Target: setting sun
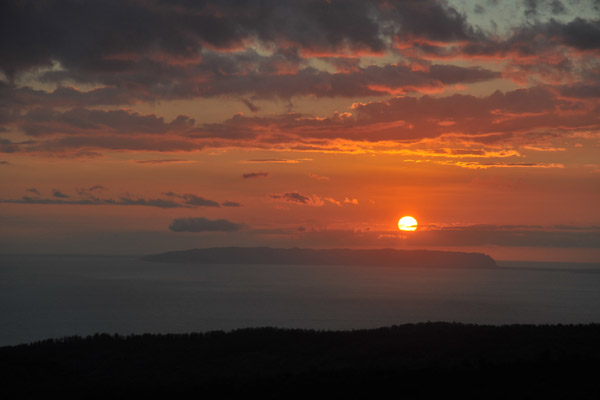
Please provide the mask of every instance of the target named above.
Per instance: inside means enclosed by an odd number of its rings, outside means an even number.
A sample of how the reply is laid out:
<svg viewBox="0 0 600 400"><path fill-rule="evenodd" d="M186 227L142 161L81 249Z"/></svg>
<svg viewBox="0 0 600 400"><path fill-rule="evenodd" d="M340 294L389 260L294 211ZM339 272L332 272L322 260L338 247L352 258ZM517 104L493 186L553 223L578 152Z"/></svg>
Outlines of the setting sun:
<svg viewBox="0 0 600 400"><path fill-rule="evenodd" d="M414 218L410 216L403 216L398 222L398 228L403 231L415 231L417 228L417 220Z"/></svg>

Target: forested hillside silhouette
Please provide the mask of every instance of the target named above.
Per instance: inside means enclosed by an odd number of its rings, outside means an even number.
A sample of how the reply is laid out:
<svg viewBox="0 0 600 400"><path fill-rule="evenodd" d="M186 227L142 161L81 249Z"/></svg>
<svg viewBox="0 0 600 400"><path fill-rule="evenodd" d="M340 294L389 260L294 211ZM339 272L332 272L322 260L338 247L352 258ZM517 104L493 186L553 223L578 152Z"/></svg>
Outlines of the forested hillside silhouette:
<svg viewBox="0 0 600 400"><path fill-rule="evenodd" d="M85 398L128 398L140 396L147 398L163 398L175 395L245 397L256 394L263 398L372 398L387 393L395 398L428 398L457 395L461 398L495 399L506 398L600 398L600 386L596 384L600 353L600 325L556 326L517 325L494 327L446 323L423 323L368 330L337 331L290 330L270 328L243 329L234 331L185 334L125 336L102 334L86 337L72 337L17 346L0 348L0 362L3 391L21 396L57 394Z"/></svg>

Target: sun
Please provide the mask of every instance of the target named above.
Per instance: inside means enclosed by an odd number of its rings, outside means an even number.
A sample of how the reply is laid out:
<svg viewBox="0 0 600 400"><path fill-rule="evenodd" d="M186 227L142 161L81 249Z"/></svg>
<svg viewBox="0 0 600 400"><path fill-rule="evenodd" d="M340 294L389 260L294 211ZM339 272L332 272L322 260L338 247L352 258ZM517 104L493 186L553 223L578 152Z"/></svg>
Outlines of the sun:
<svg viewBox="0 0 600 400"><path fill-rule="evenodd" d="M398 228L402 231L415 231L417 228L417 220L414 218L410 216L403 216L398 222Z"/></svg>

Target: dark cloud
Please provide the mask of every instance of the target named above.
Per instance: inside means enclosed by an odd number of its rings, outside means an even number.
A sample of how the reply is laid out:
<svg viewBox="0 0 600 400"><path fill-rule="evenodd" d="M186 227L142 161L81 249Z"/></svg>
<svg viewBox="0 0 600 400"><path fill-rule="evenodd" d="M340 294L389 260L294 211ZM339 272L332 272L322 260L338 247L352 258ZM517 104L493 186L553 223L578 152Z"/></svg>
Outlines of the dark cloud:
<svg viewBox="0 0 600 400"><path fill-rule="evenodd" d="M240 207L243 205L238 202L226 201L220 204L223 206L226 207Z"/></svg>
<svg viewBox="0 0 600 400"><path fill-rule="evenodd" d="M257 112L261 109L258 107L253 103L247 99L241 99L241 100L248 108L251 112Z"/></svg>
<svg viewBox="0 0 600 400"><path fill-rule="evenodd" d="M575 99L584 99L589 98L591 99L596 98L600 98L600 82L596 84L585 84L581 83L568 85L565 85L559 88L562 95Z"/></svg>
<svg viewBox="0 0 600 400"><path fill-rule="evenodd" d="M125 135L120 136L99 134L91 135L72 135L61 137L48 139L36 142L32 141L25 143L11 144L14 148L10 147L11 153L16 151L40 153L48 155L73 154L73 156L96 156L99 154L89 150L124 150L165 152L201 150L207 146L204 144L198 143L191 139L178 136L166 137L129 136Z"/></svg>
<svg viewBox="0 0 600 400"><path fill-rule="evenodd" d="M28 141L14 142L8 139L4 139L0 138L0 152L5 153L14 153L22 151L23 147L23 146L35 144L35 141L32 140Z"/></svg>
<svg viewBox="0 0 600 400"><path fill-rule="evenodd" d="M293 1L268 0L179 2L142 2L130 0L112 0L82 3L74 0L36 2L9 0L2 2L3 25L0 34L0 51L5 55L0 63L0 68L9 76L31 67L48 65L55 60L73 73L84 72L91 76L100 76L107 71L123 75L147 63L146 68L161 69L161 60L194 59L202 48L227 49L240 44L246 39L253 38L265 43L317 52L366 51L377 52L385 50L388 37L396 34L426 37L437 40L455 40L467 37L468 27L464 17L444 3L432 0L395 2L348 0L323 1L319 0ZM24 30L23 25L37 28Z"/></svg>
<svg viewBox="0 0 600 400"><path fill-rule="evenodd" d="M243 226L240 224L223 219L210 220L202 217L198 218L180 218L173 221L169 227L170 230L176 232L213 232L217 231L224 232L232 232L239 231Z"/></svg>
<svg viewBox="0 0 600 400"><path fill-rule="evenodd" d="M365 1L353 0L311 0L141 1L133 0L90 2L48 0L43 2L7 0L0 5L0 52L0 68L10 79L0 83L0 131L25 133L36 140L0 139L0 153L22 152L62 157L96 157L103 151L178 152L233 146L250 146L266 149L283 145L297 151L320 151L332 138L359 141L414 140L452 133L481 137L526 132L598 126L598 106L590 102L598 97L597 55L600 48L600 19L594 16L567 21L535 18L540 13L562 14L567 6L559 0L533 0L523 3L533 18L508 32L491 35L471 28L464 15L442 0ZM253 114L237 115L221 123L199 124L183 114L169 121L158 115L139 113L125 107L136 103L202 97L242 101ZM326 117L296 113L262 116L254 102L263 99L290 100L299 96L329 97L386 97L380 101L356 103L353 109ZM481 97L460 95L433 97L424 94L503 77L538 85L531 88ZM465 58L506 61L505 71L462 66ZM16 78L29 71L44 83L59 85L53 90L34 89ZM395 63L366 63L361 56L399 53ZM178 163L176 159L134 161L143 164ZM452 60L459 57L462 64L441 63L440 58Z"/></svg>
<svg viewBox="0 0 600 400"><path fill-rule="evenodd" d="M533 18L537 17L540 13L548 11L553 15L561 15L566 13L567 9L563 3L559 0L525 0L524 3L525 8L524 11L525 16L529 18Z"/></svg>
<svg viewBox="0 0 600 400"><path fill-rule="evenodd" d="M525 16L529 17L533 17L537 16L538 12L538 0L524 0L525 9L524 12Z"/></svg>
<svg viewBox="0 0 600 400"><path fill-rule="evenodd" d="M311 202L311 198L300 194L295 192L289 192L291 193L278 194L274 194L270 195L271 198L285 201L295 203L308 204Z"/></svg>
<svg viewBox="0 0 600 400"><path fill-rule="evenodd" d="M165 123L163 118L151 114L145 115L135 112L123 110L92 110L77 108L62 112L47 109L37 108L28 112L23 118L22 130L30 136L39 136L55 134L109 133L118 134L161 134L177 132L184 132L193 126L194 120L186 116L181 115L169 123Z"/></svg>
<svg viewBox="0 0 600 400"><path fill-rule="evenodd" d="M600 231L600 225L580 226L574 225L570 225L558 224L560 225L556 225L552 226L552 228L561 230L586 231Z"/></svg>
<svg viewBox="0 0 600 400"><path fill-rule="evenodd" d="M552 14L555 15L561 15L566 13L567 9L563 3L559 0L552 0L550 4Z"/></svg>
<svg viewBox="0 0 600 400"><path fill-rule="evenodd" d="M75 199L71 199L68 195L66 199L59 196L56 198L33 198L29 196L24 196L20 199L1 199L0 203L24 204L47 205L104 205L127 206L143 206L163 208L177 208L190 207L180 203L166 199L157 198L153 199L122 197L117 199L89 197L85 196Z"/></svg>
<svg viewBox="0 0 600 400"><path fill-rule="evenodd" d="M115 201L113 200L102 200L103 204L125 205L128 206L145 206L163 208L180 208L185 206L180 203L169 200L163 199L150 199L138 198L122 197Z"/></svg>
<svg viewBox="0 0 600 400"><path fill-rule="evenodd" d="M268 177L270 173L266 172L252 172L250 173L246 173L241 176L245 179L257 178L264 177Z"/></svg>
<svg viewBox="0 0 600 400"><path fill-rule="evenodd" d="M556 39L560 40L565 44L581 50L596 50L600 49L600 19L592 20L585 20L581 18L577 18L572 21L564 25L560 24L554 21L548 25L548 30Z"/></svg>
<svg viewBox="0 0 600 400"><path fill-rule="evenodd" d="M344 230L310 229L290 234L299 246L306 246L323 247L323 243L327 243L328 247L342 246L381 247L396 247L400 246L425 247L464 247L487 246L513 247L576 248L600 248L600 230L587 228L583 229L556 229L552 227L498 226L483 226L419 229L417 231L408 233L365 230Z"/></svg>
<svg viewBox="0 0 600 400"><path fill-rule="evenodd" d="M196 3L153 3L130 0L83 3L71 0L38 3L7 0L3 5L4 24L0 36L0 51L7 56L0 59L0 68L10 77L34 67L48 67L57 62L61 66L45 73L44 80L56 82L102 83L105 87L83 92L76 88L62 86L50 93L28 89L15 89L22 101L57 105L129 104L136 101L231 94L286 98L308 94L320 96L351 96L377 93L367 88L376 73L388 74L373 66L370 71L359 71L355 74L332 74L304 66L304 55L352 55L385 51L394 37L402 36L440 41L464 40L472 35L464 17L444 2L430 0L397 2L348 0L307 0L303 1L249 0L242 2L205 1ZM261 55L253 50L230 52L232 46L239 46L250 38L275 49L273 55ZM418 86L420 80L433 79L413 70L413 86ZM398 86L411 77L410 70L395 72L400 74ZM253 113L259 108L242 96L242 100ZM23 30L21 26L35 26L37 29Z"/></svg>
<svg viewBox="0 0 600 400"><path fill-rule="evenodd" d="M67 195L58 190L54 189L52 191L52 196L58 198L69 198L71 197Z"/></svg>
<svg viewBox="0 0 600 400"><path fill-rule="evenodd" d="M587 51L600 49L600 19L590 20L576 18L569 22L563 23L553 19L547 22L538 22L518 27L507 38L488 38L484 37L466 42L459 46L447 50L441 47L423 48L422 50L441 55L447 52L446 56L462 54L466 56L499 57L518 58L536 57L540 58L551 53L555 56L559 55L560 45L575 50Z"/></svg>
<svg viewBox="0 0 600 400"><path fill-rule="evenodd" d="M471 83L488 80L500 77L500 73L480 68L470 68L447 65L434 65L429 68L416 70L412 69L409 65L396 64L381 66L373 65L348 72L331 73L310 67L301 69L293 74L282 74L270 75L254 71L250 71L244 74L223 76L211 80L209 85L197 88L203 96L214 96L228 94L251 94L256 97L267 98L281 98L286 99L296 96L339 97L352 97L387 94L397 91L414 91L433 88L441 89L446 85L458 83Z"/></svg>
<svg viewBox="0 0 600 400"><path fill-rule="evenodd" d="M460 133L475 140L486 142L511 139L518 133L547 131L559 126L563 129L571 129L600 126L600 118L594 107L590 108L583 100L575 98L570 99L558 96L556 90L550 87L533 87L503 93L499 91L485 97L457 94L445 97L424 96L420 97L404 96L381 101L354 104L350 113L341 114L337 113L325 118L302 114L292 113L262 117L237 115L221 124L212 124L207 128L198 129L206 139L218 132L217 137L225 139L225 131L231 140L238 139L241 132L259 132L269 130L273 136L276 132L281 135L272 137L272 143L295 143L295 150L318 150L319 146L304 144L309 139L335 139L380 141L385 140L416 140L429 137ZM286 160L266 159L253 162L286 162ZM474 154L470 148L468 154Z"/></svg>
<svg viewBox="0 0 600 400"><path fill-rule="evenodd" d="M449 6L446 1L426 0L421 1L417 0L406 0L408 1L385 2L380 6L382 10L386 15L385 21L390 23L394 26L396 35L404 37L413 37L435 41L448 42L464 40L474 35L472 29L467 22L465 16L461 14L455 9Z"/></svg>
<svg viewBox="0 0 600 400"><path fill-rule="evenodd" d="M25 196L19 199L0 199L0 203L29 204L48 204L71 205L105 205L128 206L143 206L163 208L185 208L208 207L220 207L220 203L192 194L164 193L165 198L148 198L134 197L127 195L114 198L99 197L98 193L105 190L104 186L97 185L86 188L80 188L76 190L77 196L69 196L56 189L52 190L52 198L45 198ZM26 190L39 196L40 192L34 188ZM233 206L238 203L225 202L229 206Z"/></svg>
<svg viewBox="0 0 600 400"><path fill-rule="evenodd" d="M206 199L202 197L192 194L188 193L184 194L178 194L171 192L165 193L165 195L172 198L183 199L185 205L193 206L214 207L220 207L219 203L215 201Z"/></svg>
<svg viewBox="0 0 600 400"><path fill-rule="evenodd" d="M130 69L137 55L157 52L173 57L190 57L202 47L202 43L218 46L230 46L242 38L236 32L235 22L230 19L204 13L181 12L177 7L168 5L158 6L148 3L132 1L110 0L99 2L81 2L73 0L37 2L2 1L3 20L0 47L3 57L0 66L8 76L12 76L21 69L48 64L55 59L69 69L93 72L97 70L113 70L117 72ZM24 25L36 29L21 29Z"/></svg>
<svg viewBox="0 0 600 400"><path fill-rule="evenodd" d="M42 107L84 105L112 105L163 99L237 95L252 112L259 110L248 98L288 98L299 95L346 96L380 95L388 92L372 86L403 89L436 87L454 82L475 82L496 77L496 72L453 66L434 66L438 73L397 65L358 67L356 60L360 54L383 52L395 41L411 43L410 50L419 49L434 54L450 51L445 44L453 44L464 55L533 54L541 48L563 45L579 49L598 49L599 20L578 18L566 23L556 21L536 22L520 27L508 38L489 37L473 30L462 15L445 1L427 0L382 1L336 0L282 1L278 0L147 2L128 0L81 3L75 0L52 0L43 2L8 0L2 2L3 23L0 32L1 70L10 77L32 68L56 66L44 74L43 79L54 82L78 82L104 85L86 92L64 85L50 92L14 86L4 97L22 105ZM559 1L526 0L526 12L535 15L540 7L551 9L554 14L563 13L566 7ZM336 64L343 72L331 73L308 67L305 56L317 55ZM269 56L249 48L236 52L249 39L274 50ZM142 120L138 129L149 129ZM96 116L89 112L93 126ZM25 25L36 29L21 29Z"/></svg>
<svg viewBox="0 0 600 400"><path fill-rule="evenodd" d="M103 192L106 188L100 185L96 185L86 188L79 188L76 190L78 195L83 199L88 199L96 202L100 202L100 204L103 200L98 197L97 197L96 193Z"/></svg>
<svg viewBox="0 0 600 400"><path fill-rule="evenodd" d="M493 227L475 226L470 227L434 230L421 232L413 238L407 239L414 245L434 244L438 246L472 246L493 245L507 247L545 247L568 248L600 248L600 230L583 232L579 231L529 229L525 229L517 227L513 228L507 227L500 229Z"/></svg>
<svg viewBox="0 0 600 400"><path fill-rule="evenodd" d="M285 159L251 159L249 160L245 160L245 163L284 163L284 164L288 163L293 164L301 162L299 161L301 160Z"/></svg>
<svg viewBox="0 0 600 400"><path fill-rule="evenodd" d="M531 141L540 136L556 135L557 126L563 131L578 129L597 129L600 125L598 107L588 101L597 98L596 87L577 84L557 86L537 86L505 92L498 91L483 97L459 94L444 97L422 96L400 96L385 100L354 104L349 112L338 113L325 117L290 112L278 115L258 116L235 115L224 122L207 124L179 132L168 131L158 134L125 134L129 118L150 117L154 120L156 116L123 113L124 128L113 127L113 134L95 133L97 128L89 129L88 133L48 134L38 137L37 141L15 142L5 139L0 140L0 150L7 152L21 152L76 156L97 155L98 150L193 151L210 147L249 146L267 149L285 144L293 150L304 151L320 151L330 146L334 139L361 141L413 141L448 134L485 144L502 141L506 142L531 134ZM245 163L298 163L304 159L274 159L248 159ZM441 70L431 67L435 74L445 75L444 79L450 82L459 71L441 66ZM455 149L447 154L453 154L486 155L481 149ZM179 161L172 159L164 161L148 160L148 164ZM87 121L81 120L76 123L83 126ZM54 129L56 124L47 128Z"/></svg>
<svg viewBox="0 0 600 400"><path fill-rule="evenodd" d="M158 165L165 164L184 163L189 162L188 160L178 159L154 159L150 160L136 160L135 163L142 164Z"/></svg>

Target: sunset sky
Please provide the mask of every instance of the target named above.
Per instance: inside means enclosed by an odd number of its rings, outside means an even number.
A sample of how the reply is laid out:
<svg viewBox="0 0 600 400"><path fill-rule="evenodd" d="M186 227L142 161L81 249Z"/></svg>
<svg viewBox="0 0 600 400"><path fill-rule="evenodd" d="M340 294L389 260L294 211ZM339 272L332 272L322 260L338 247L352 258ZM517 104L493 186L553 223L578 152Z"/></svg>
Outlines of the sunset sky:
<svg viewBox="0 0 600 400"><path fill-rule="evenodd" d="M361 0L109 0L99 1L55 0L23 1L3 0L0 5L0 253L36 253L143 254L198 247L237 246L428 249L484 252L498 259L584 261L600 261L600 2L596 0L438 0L365 1ZM396 222L406 214L420 222L416 232L399 232Z"/></svg>

